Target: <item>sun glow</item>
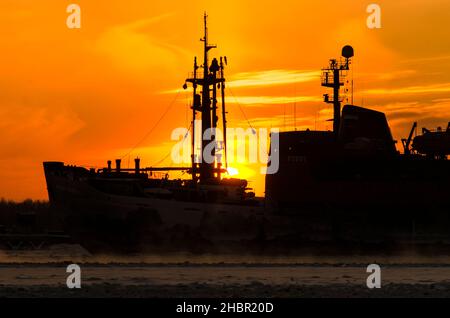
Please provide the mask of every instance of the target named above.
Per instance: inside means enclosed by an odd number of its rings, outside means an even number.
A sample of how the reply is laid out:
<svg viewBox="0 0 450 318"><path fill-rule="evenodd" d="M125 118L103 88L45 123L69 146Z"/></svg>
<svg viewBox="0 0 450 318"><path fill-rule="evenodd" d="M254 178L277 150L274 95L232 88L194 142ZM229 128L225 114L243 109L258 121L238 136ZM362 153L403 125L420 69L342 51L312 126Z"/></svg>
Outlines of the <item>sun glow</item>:
<svg viewBox="0 0 450 318"><path fill-rule="evenodd" d="M234 176L239 174L239 173L238 169L232 167L228 167L227 170L228 175L230 176Z"/></svg>

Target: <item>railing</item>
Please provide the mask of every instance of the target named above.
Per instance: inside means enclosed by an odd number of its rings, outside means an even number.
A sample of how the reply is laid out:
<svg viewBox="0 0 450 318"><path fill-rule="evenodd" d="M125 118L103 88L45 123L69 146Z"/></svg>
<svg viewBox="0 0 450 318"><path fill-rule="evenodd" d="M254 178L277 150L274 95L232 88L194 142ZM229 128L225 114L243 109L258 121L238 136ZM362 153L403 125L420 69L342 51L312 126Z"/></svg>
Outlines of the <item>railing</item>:
<svg viewBox="0 0 450 318"><path fill-rule="evenodd" d="M198 72L193 73L195 72L189 72L188 74L188 78L192 79L194 78L194 74L196 79L203 79L203 71L196 71Z"/></svg>
<svg viewBox="0 0 450 318"><path fill-rule="evenodd" d="M334 85L334 77L332 71L328 70L323 70L322 73L321 78L321 82L322 86ZM344 80L346 77L346 75L345 74L341 74L339 77L340 80ZM339 84L343 85L343 81Z"/></svg>

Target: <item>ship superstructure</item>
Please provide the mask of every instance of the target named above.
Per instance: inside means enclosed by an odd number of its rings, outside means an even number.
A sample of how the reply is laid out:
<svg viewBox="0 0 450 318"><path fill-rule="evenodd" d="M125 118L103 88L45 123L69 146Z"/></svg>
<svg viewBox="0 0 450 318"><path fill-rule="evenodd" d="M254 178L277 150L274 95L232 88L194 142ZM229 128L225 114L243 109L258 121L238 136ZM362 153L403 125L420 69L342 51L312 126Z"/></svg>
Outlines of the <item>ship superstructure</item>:
<svg viewBox="0 0 450 318"><path fill-rule="evenodd" d="M255 197L246 180L233 178L224 178L227 172L226 152L225 83L224 70L227 57L214 58L210 59L209 54L216 46L209 43L208 36L207 18L206 13L204 17L203 58L201 66L195 57L192 73L183 86L185 90L190 83L193 88L192 119L192 151L190 167L141 167L141 160L136 157L134 168L123 168L121 159L116 159L114 168L111 160L107 162L107 168L96 169L65 165L61 162L45 162L44 167L50 203L58 209L66 212L71 220L82 220L83 224L77 227L87 231L104 224L117 223L116 231L126 227L127 222L131 225L138 223L160 233L171 233L171 229L177 232L198 233L200 228L205 233L209 231L216 236L227 235L242 237L250 237L256 233L248 228L247 219L262 211L262 200ZM196 153L195 123L197 118L201 119L201 131L202 137L211 132L218 126L220 112L222 117L223 139L221 147L213 132L210 139L202 138L200 152ZM172 171L184 171L191 175L191 179L169 179L168 174ZM202 158L211 142L215 147L209 147L212 160L208 161ZM239 233L241 225L247 228ZM236 220L242 225L235 224Z"/></svg>
<svg viewBox="0 0 450 318"><path fill-rule="evenodd" d="M98 170L92 169L88 171L73 167L75 172L82 173L91 178L90 182L103 191L114 194L123 194L139 196L151 196L178 199L184 199L188 201L220 202L242 204L251 199L255 195L247 187L247 181L240 179L222 178L226 173L226 124L224 62L227 57L213 58L210 63L209 51L217 46L208 43L207 14L204 18L204 37L200 40L204 43L203 50L203 64L199 66L195 57L192 75L187 78L183 88L187 89L187 83L191 83L193 88L192 119L192 150L190 167L141 167L140 158L135 158L135 168L122 168L121 159L116 159L114 169L110 160L107 167ZM202 138L199 155L195 153L196 145L195 124L199 112L201 119L201 133L202 137L210 133L211 139ZM221 148L213 132L218 125L219 117L219 96L221 100L223 122L223 142ZM192 176L191 180L171 180L167 178L170 171L183 171L188 173ZM213 162L205 160L201 157L212 142L216 147L209 147ZM48 169L62 166L57 162L48 162L43 165ZM50 185L49 191L50 200L54 199L53 190ZM216 149L223 149L224 154L216 153ZM159 177L162 173L167 177L161 178L154 178L155 174Z"/></svg>
<svg viewBox="0 0 450 318"><path fill-rule="evenodd" d="M423 134L413 138L414 125L408 138L403 140L404 152L398 151L384 113L366 108L352 105L341 106L340 88L344 85L343 77L349 69L354 50L348 45L342 51L343 61L332 59L327 67L323 69L322 85L333 90L332 95L324 94L324 102L334 105L333 131L292 131L279 133L279 144L280 164L278 174L266 175L266 201L278 214L301 218L303 222L298 231L311 237L325 237L332 241L351 240L366 242L370 240L396 242L401 241L442 240L450 241L450 209L450 161L446 159L450 152L450 129L433 131L424 129ZM323 231L319 234L313 230L319 228Z"/></svg>
<svg viewBox="0 0 450 318"><path fill-rule="evenodd" d="M332 59L322 71L321 85L332 90L332 94L324 94L324 102L333 105L333 131L316 131L312 130L280 132L277 138L280 144L270 149L279 153L279 168L277 173L266 175L265 198L256 198L247 186L247 180L223 178L227 171L226 136L225 82L224 71L227 61L225 57L210 59L209 53L216 46L209 44L206 14L204 20L203 61L201 65L194 59L193 73L185 80L184 88L192 85L192 118L191 167L152 167L142 168L140 160L136 158L134 169L122 168L120 159L116 160L114 168L109 160L107 167L98 170L66 165L61 162L44 162L44 168L50 202L67 224L67 231L89 245L91 238L100 236L130 246L129 238L144 239L146 246L164 247L167 242L176 245L187 242L210 249L212 241L217 247L232 240L245 249L250 241L266 248L270 246L295 248L319 242L339 243L346 242L370 243L425 242L450 242L450 161L446 158L450 153L450 128L433 131L424 129L422 135L413 136L418 124L414 124L408 137L401 141L405 150L401 154L397 149L385 113L353 105L343 105L341 90L354 54L352 46L343 47L341 59ZM207 147L212 142L218 144L217 136L211 135L196 146L195 126L196 119L201 118L201 137L220 126L220 113L222 117L223 147ZM171 171L185 171L192 176L188 179L169 179L167 173ZM207 148L212 161L206 161L203 157ZM200 153L195 152L200 145Z"/></svg>

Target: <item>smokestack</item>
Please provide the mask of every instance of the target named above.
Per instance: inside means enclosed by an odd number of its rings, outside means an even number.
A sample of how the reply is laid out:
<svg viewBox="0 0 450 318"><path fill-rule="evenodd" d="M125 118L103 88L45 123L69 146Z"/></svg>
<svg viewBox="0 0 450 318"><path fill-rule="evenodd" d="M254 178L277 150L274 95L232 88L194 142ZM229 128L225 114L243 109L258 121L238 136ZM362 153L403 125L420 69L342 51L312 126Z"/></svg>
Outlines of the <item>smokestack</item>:
<svg viewBox="0 0 450 318"><path fill-rule="evenodd" d="M120 172L121 168L121 159L116 159L116 171L119 172Z"/></svg>
<svg viewBox="0 0 450 318"><path fill-rule="evenodd" d="M133 159L135 160L135 172L137 175L140 174L140 159L138 158Z"/></svg>
<svg viewBox="0 0 450 318"><path fill-rule="evenodd" d="M107 171L110 172L111 172L112 169L111 166L112 163L111 160L108 160L107 163L108 166Z"/></svg>

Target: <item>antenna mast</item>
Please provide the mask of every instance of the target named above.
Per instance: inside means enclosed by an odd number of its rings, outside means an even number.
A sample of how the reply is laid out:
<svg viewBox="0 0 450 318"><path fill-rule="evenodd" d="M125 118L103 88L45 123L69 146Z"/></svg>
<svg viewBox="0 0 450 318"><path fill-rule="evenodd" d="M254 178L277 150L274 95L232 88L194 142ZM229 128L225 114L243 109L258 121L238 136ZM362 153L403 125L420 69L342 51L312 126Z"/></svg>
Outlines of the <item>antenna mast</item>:
<svg viewBox="0 0 450 318"><path fill-rule="evenodd" d="M344 85L342 80L346 75L341 73L349 70L350 60L354 55L353 48L350 46L345 46L342 50L342 56L346 59L343 61L338 61L335 59L330 59L329 66L322 69L322 86L327 87L333 88L333 96L331 100L329 94L324 94L324 99L325 103L333 104L334 108L333 127L333 131L337 137L339 134L339 130L341 118L341 100L339 95L340 87Z"/></svg>
<svg viewBox="0 0 450 318"><path fill-rule="evenodd" d="M221 89L222 107L222 111L223 131L224 151L225 159L225 167L228 168L227 153L227 128L225 101L225 86L224 69L224 65L223 60L225 60L225 64L227 64L227 60L226 55L224 58L220 57L220 76L223 81L221 84Z"/></svg>
<svg viewBox="0 0 450 318"><path fill-rule="evenodd" d="M194 61L194 72L192 77L186 79L186 82L192 83L194 89L193 92L193 122L195 122L196 112L201 112L202 127L201 131L202 135L201 150L201 155L210 142L215 142L216 136L213 137L211 141L204 138L205 132L212 128L216 128L218 120L217 111L217 84L222 84L222 100L223 114L225 114L224 91L223 63L219 64L218 60L214 58L209 66L208 51L217 46L209 44L208 38L207 15L205 11L204 18L204 35L201 41L204 42L203 67L203 74L197 74L198 67L196 58ZM214 179L220 180L220 174L224 172L221 166L221 162L217 162L217 167L214 166L217 160L214 147L211 154L216 159L211 163L205 162L203 156L200 165L199 172L197 172L197 164L195 161L195 137L192 138L192 162L193 180L197 182L197 174L201 183L209 182ZM201 96L197 92L197 85L201 85ZM226 122L224 117L224 131L226 128ZM187 83L182 87L187 88ZM224 143L226 138L224 135Z"/></svg>

